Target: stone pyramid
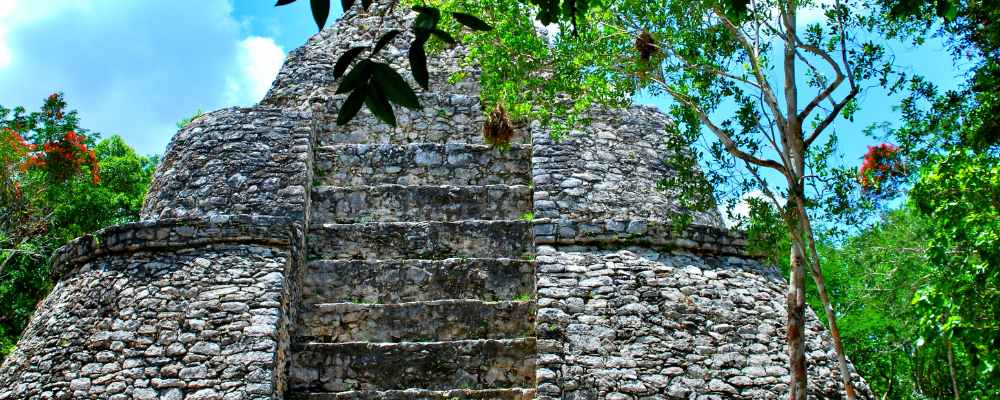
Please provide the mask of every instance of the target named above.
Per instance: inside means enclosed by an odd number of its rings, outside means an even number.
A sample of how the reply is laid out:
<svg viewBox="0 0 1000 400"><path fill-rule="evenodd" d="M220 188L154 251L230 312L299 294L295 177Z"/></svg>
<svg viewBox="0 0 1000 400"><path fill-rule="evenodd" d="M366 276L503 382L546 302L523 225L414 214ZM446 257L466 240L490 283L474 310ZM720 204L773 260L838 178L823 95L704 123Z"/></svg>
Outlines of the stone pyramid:
<svg viewBox="0 0 1000 400"><path fill-rule="evenodd" d="M151 187L140 222L111 227L68 244L52 260L58 284L42 303L14 353L0 366L0 399L531 399L775 399L788 396L784 330L784 281L777 270L746 255L741 237L724 229L717 213L696 214L695 224L680 234L670 230L669 217L680 210L669 193L655 190L657 177L670 173L662 164L670 120L653 109L592 110L593 124L557 143L539 123L520 128L510 149L502 152L483 144L476 69L462 66L463 49L454 47L432 57L432 90L420 93L423 110L397 109L398 128L387 127L364 111L351 124L339 128L334 121L343 96L334 95L333 63L344 49L368 42L386 29L406 27L412 15L354 10L290 54L267 97L256 107L223 109L199 118L174 136ZM839 376L829 339L811 313L807 327L812 398L839 398ZM389 60L406 69L404 37L388 50ZM452 85L446 79L460 70L466 78ZM864 398L871 395L861 378L854 377Z"/></svg>

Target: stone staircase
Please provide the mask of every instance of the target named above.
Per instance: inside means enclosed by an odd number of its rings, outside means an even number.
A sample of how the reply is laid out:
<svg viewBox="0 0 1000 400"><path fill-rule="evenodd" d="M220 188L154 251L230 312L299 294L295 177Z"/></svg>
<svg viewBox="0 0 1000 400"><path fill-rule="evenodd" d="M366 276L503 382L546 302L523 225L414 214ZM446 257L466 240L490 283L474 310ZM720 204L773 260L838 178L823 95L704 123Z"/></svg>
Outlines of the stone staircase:
<svg viewBox="0 0 1000 400"><path fill-rule="evenodd" d="M311 197L311 226L307 238L308 262L301 281L302 296L292 339L287 399L529 399L535 397L535 283L531 223L522 219L532 208L530 145L518 144L503 153L481 143L478 132L461 132L450 136L375 131L328 137L314 152L316 168Z"/></svg>

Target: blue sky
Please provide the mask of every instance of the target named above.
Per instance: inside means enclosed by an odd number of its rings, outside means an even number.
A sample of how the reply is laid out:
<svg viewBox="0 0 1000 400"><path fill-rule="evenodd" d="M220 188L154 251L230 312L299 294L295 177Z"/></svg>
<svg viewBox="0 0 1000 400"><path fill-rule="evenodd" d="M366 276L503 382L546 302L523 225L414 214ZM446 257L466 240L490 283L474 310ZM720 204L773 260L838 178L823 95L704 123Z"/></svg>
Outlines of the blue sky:
<svg viewBox="0 0 1000 400"><path fill-rule="evenodd" d="M161 154L176 129L174 123L200 109L208 111L230 106L255 104L264 95L288 51L303 44L316 30L305 0L276 9L273 0L186 0L158 1L84 0L0 0L0 104L5 106L24 105L30 109L37 108L45 96L54 91L63 91L72 107L80 111L83 126L106 135L120 134L143 154ZM863 107L854 122L839 121L834 128L843 136L842 146L848 159L857 159L872 141L861 134L862 129L873 122L892 120L894 99L870 90L862 100ZM898 64L909 65L947 88L960 82L950 57L938 42L914 49L900 42L892 45ZM643 99L639 102L656 105L667 104L663 99ZM336 0L331 20L341 13Z"/></svg>
<svg viewBox="0 0 1000 400"><path fill-rule="evenodd" d="M255 104L263 96L281 65L288 51L304 43L316 30L306 1L275 9L273 0L177 0L165 1L81 0L0 0L0 103L8 108L19 105L36 110L47 95L55 91L63 91L71 107L79 111L83 126L106 136L119 133L142 154L161 154L176 130L175 123L199 109L209 111L230 106Z"/></svg>

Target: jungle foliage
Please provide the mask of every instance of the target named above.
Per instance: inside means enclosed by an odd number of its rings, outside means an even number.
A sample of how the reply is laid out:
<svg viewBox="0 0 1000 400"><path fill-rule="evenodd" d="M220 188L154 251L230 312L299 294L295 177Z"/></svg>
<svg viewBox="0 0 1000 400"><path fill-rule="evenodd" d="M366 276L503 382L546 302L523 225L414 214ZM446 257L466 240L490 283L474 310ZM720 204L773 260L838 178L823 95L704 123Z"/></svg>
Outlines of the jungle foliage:
<svg viewBox="0 0 1000 400"><path fill-rule="evenodd" d="M137 220L156 162L155 158L140 156L118 135L99 140L98 135L81 128L76 111L68 111L62 95L57 93L45 99L39 111L29 112L23 107L7 108L0 106L0 198L0 321L0 357L6 356L12 349L39 302L51 289L54 283L51 276L48 261L53 251L70 240L106 226Z"/></svg>

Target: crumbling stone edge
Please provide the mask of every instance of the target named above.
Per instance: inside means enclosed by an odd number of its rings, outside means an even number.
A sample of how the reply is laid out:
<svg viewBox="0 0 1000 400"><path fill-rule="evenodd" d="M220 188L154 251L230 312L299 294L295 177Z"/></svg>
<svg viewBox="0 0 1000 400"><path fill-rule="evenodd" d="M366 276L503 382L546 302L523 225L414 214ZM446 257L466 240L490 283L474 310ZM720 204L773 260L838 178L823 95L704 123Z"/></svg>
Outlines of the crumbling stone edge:
<svg viewBox="0 0 1000 400"><path fill-rule="evenodd" d="M216 244L257 244L291 249L294 254L301 250L302 229L299 224L288 218L250 215L218 215L205 218L183 218L142 221L111 226L75 239L55 251L50 260L52 278L57 281L72 273L80 266L99 258L143 251L167 251Z"/></svg>
<svg viewBox="0 0 1000 400"><path fill-rule="evenodd" d="M737 232L706 225L689 225L680 229L668 222L644 219L610 219L603 221L581 221L566 219L553 219L541 218L532 220L534 237L536 245L576 245L606 247L645 246L681 250L718 256L736 256L750 258L756 258L747 248L747 242L744 234Z"/></svg>

